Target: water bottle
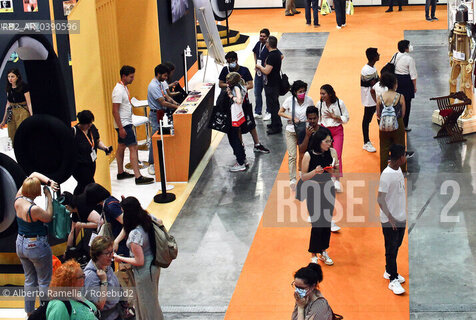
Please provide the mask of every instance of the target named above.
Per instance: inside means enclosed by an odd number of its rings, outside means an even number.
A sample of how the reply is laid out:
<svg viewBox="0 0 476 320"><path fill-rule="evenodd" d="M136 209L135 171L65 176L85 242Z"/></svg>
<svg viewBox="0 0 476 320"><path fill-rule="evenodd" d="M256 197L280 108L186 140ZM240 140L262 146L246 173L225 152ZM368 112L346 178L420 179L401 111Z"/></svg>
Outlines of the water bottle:
<svg viewBox="0 0 476 320"><path fill-rule="evenodd" d="M13 149L12 142L11 138L9 137L8 136L7 145L7 151L11 151Z"/></svg>
<svg viewBox="0 0 476 320"><path fill-rule="evenodd" d="M170 130L170 135L173 136L174 134L174 127L172 126Z"/></svg>

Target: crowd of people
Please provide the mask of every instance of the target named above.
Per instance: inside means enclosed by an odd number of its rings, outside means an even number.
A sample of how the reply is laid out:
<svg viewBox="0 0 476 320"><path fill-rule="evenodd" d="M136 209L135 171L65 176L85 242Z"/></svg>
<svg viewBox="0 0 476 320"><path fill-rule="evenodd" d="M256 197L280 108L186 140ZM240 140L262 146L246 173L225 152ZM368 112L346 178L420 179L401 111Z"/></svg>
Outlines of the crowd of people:
<svg viewBox="0 0 476 320"><path fill-rule="evenodd" d="M113 150L101 141L91 110L78 112L78 123L72 129L79 150L77 167L73 175L78 183L73 193L63 191L60 201L72 214L72 227L67 243L67 252L76 245L76 235L84 228L99 230L105 222L111 225L112 236L97 236L90 242L90 259L83 271L77 261L69 260L53 273L52 252L47 239L48 230L45 224L51 221L53 215L51 190L58 191L58 183L37 172L30 175L19 189L15 200L18 228L16 250L25 271L25 289L78 290L67 303L53 300L48 303L47 310L48 319L63 319L71 310L87 319L96 319L97 310L101 311L104 319L120 319L124 308L122 301L101 298L88 300L79 294L80 288L96 288L100 291L121 288L121 281L114 272L112 260L127 266L136 289L134 304L137 319L163 318L157 294L160 269L154 262L156 249L153 227L153 217L143 209L135 197L117 199L105 188L94 182L95 164L98 149L108 154ZM343 192L343 187L339 180L343 174L344 125L350 121L349 111L330 83L320 86L319 97L313 99L308 93L308 84L301 80L294 81L290 89L291 95L280 104L281 67L284 56L277 47L278 41L267 29L261 29L259 39L253 50L255 61L255 75L254 80L249 69L238 64L238 55L234 52L226 53L227 64L218 75L222 98L241 108L242 116L233 120L227 136L237 161L229 170L233 172L245 171L249 165L241 134L251 133L255 152L266 153L271 152L260 142L255 119L269 120L267 135L281 134L285 119L285 140L288 154L289 184L298 199L306 201L311 225L309 248L311 263L294 274L295 303L292 319L332 319L335 315L318 288L323 276L319 261L329 266L335 264L328 251L332 232L341 229L332 221L336 192ZM406 224L404 173L406 169L406 159L412 154L405 150L405 131L409 133L409 118L412 99L417 91L416 86L417 74L414 59L408 54L413 50L408 40L398 42L398 51L378 75L375 65L380 57L377 48L368 48L365 52L368 62L361 70L361 101L364 108L362 123L363 149L369 153L377 152L369 137L369 126L375 112L379 121L380 181L378 197L382 227L385 240L386 262L384 277L389 280L389 287L396 295L406 292L401 285L405 280L397 271L397 255L404 236ZM136 139L132 124L132 107L127 86L134 81L135 68L124 65L120 71L121 81L117 83L112 94L114 123L118 134L118 146L116 152L118 167L117 180L135 177L136 184L148 184L154 180L142 176L139 170ZM174 98L167 82L174 70L174 65L165 63L157 66L148 88L149 115L154 133L158 128L158 121L167 113L173 113L179 104ZM13 70L9 74L8 100L3 123L8 120L9 125L17 112L32 114L28 88L17 71ZM123 167L124 150L128 147L134 174L127 173ZM41 184L47 200L46 210L41 208L33 202L41 193ZM34 312L34 301L26 299L25 310L29 316ZM254 88L256 108L253 108L247 92ZM319 185L318 192L303 187L311 183ZM266 95L266 112L263 112L262 90Z"/></svg>
<svg viewBox="0 0 476 320"><path fill-rule="evenodd" d="M152 219L158 220L145 211L135 197L124 198L120 201L99 184L89 183L81 194L74 195L66 191L57 200L71 212L72 222L71 233L68 238L66 251L63 257L65 261L60 267L53 271L53 256L48 240L48 224L53 218L53 198L51 192L59 189L58 183L35 171L23 183L16 196L15 205L18 233L16 244L16 251L24 270L26 292L42 291L40 296L42 307L35 311L35 303L34 294L25 295L25 312L35 320L39 313L46 312L47 319L65 320L73 313L72 319L105 319L112 320L123 319L124 315L133 310L132 314L138 319L162 319L162 313L158 300L158 283L161 269L155 262L157 246L153 228ZM76 236L81 229L88 228L99 231L106 222L111 226L111 235L94 235L90 237L89 262L82 268L78 261L68 258L68 252L79 247ZM133 309L123 297L128 296L120 293L123 289L134 290ZM41 195L41 185L47 201L45 210L35 204L35 198ZM119 263L130 272L119 272L113 262ZM128 288L121 288L125 283ZM84 237L81 241L89 241ZM98 317L98 309L102 317ZM107 294L114 291L115 295Z"/></svg>

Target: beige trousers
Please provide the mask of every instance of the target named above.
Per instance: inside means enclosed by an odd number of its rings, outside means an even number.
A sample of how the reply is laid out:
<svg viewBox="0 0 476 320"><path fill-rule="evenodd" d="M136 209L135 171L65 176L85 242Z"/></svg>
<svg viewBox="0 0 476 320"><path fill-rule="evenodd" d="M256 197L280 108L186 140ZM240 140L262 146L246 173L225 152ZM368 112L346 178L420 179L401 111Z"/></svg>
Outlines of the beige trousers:
<svg viewBox="0 0 476 320"><path fill-rule="evenodd" d="M17 108L12 108L12 118L8 123L8 135L12 142L12 146L14 142L14 137L17 130L20 125L24 120L30 116L30 113L24 108L21 107Z"/></svg>
<svg viewBox="0 0 476 320"><path fill-rule="evenodd" d="M291 13L295 13L296 11L295 0L286 0L286 5L285 14Z"/></svg>

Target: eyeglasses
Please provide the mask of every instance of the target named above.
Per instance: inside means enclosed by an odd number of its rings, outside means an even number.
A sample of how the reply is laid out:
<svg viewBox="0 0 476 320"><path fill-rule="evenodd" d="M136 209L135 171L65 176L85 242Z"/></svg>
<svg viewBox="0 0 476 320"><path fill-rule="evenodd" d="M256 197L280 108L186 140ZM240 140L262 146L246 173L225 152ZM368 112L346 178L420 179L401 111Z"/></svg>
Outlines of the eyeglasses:
<svg viewBox="0 0 476 320"><path fill-rule="evenodd" d="M327 140L323 140L323 142L331 144L333 143L333 139L325 139Z"/></svg>
<svg viewBox="0 0 476 320"><path fill-rule="evenodd" d="M295 281L294 280L291 284L291 285L295 290L296 288L304 290L308 289L308 287L303 287L305 288L301 287L295 285Z"/></svg>
<svg viewBox="0 0 476 320"><path fill-rule="evenodd" d="M109 251L108 251L101 253L105 255L109 255L113 254L113 250Z"/></svg>

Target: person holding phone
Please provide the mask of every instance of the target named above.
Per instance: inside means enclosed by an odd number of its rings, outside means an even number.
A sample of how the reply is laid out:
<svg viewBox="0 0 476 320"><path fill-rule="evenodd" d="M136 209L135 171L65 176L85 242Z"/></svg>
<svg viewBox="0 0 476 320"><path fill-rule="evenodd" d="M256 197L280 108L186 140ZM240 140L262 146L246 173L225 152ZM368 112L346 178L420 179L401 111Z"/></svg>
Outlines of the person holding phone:
<svg viewBox="0 0 476 320"><path fill-rule="evenodd" d="M303 157L302 166L303 171L302 178L303 183L300 187L300 193L305 192L307 205L312 224L309 248L311 255L311 261L317 264L319 260L328 265L333 265L334 263L327 253L329 247L331 231L331 224L335 200L335 189L334 184L331 179L333 174L339 173L339 162L337 152L331 146L333 141L331 135L319 130L312 135L308 150ZM306 183L309 179L310 183Z"/></svg>
<svg viewBox="0 0 476 320"><path fill-rule="evenodd" d="M295 289L294 294L295 304L291 320L303 320L307 319L320 320L330 320L334 319L332 310L327 300L323 296L319 289L319 285L323 279L323 273L320 265L311 262L308 266L301 268L294 273L294 280L291 285Z"/></svg>

